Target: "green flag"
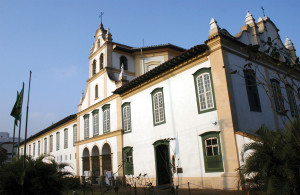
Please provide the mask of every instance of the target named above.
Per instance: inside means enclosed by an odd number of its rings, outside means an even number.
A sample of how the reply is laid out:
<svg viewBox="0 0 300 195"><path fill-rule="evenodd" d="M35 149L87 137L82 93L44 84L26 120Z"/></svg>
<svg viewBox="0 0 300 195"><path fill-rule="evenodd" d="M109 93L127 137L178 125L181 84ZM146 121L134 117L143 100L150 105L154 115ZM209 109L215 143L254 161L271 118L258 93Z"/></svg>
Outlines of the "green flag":
<svg viewBox="0 0 300 195"><path fill-rule="evenodd" d="M24 85L23 86L23 87L19 95L18 96L13 108L10 115L14 117L17 120L21 119L20 118L20 116L22 108L23 97Z"/></svg>

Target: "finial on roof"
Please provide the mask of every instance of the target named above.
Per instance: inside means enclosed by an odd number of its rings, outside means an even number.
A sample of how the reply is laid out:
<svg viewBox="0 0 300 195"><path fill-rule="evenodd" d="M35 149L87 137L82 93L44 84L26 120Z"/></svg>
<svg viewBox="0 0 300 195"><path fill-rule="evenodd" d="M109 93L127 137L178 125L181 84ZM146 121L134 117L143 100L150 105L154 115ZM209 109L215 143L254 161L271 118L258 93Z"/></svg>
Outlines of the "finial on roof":
<svg viewBox="0 0 300 195"><path fill-rule="evenodd" d="M289 49L294 49L294 47L292 41L287 37L289 36L286 36L285 45L286 48Z"/></svg>
<svg viewBox="0 0 300 195"><path fill-rule="evenodd" d="M249 10L247 10L247 14L245 18L245 23L249 25L249 24L254 23L255 23L255 19L253 18L252 14L250 14Z"/></svg>
<svg viewBox="0 0 300 195"><path fill-rule="evenodd" d="M124 80L126 80L126 75L125 77L123 62L121 66L121 71L119 75L119 81Z"/></svg>
<svg viewBox="0 0 300 195"><path fill-rule="evenodd" d="M107 29L107 34L110 35L111 35L109 27Z"/></svg>
<svg viewBox="0 0 300 195"><path fill-rule="evenodd" d="M210 31L214 30L219 28L217 22L213 17L210 22Z"/></svg>
<svg viewBox="0 0 300 195"><path fill-rule="evenodd" d="M264 20L260 17L259 16L258 22L260 22Z"/></svg>

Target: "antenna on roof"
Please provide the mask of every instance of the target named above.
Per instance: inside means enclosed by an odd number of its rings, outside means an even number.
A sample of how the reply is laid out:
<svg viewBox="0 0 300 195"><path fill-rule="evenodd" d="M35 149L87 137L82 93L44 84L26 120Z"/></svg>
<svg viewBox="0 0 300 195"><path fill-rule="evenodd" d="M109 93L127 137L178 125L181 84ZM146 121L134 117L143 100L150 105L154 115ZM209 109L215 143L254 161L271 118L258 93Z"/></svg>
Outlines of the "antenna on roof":
<svg viewBox="0 0 300 195"><path fill-rule="evenodd" d="M144 47L144 39L143 37L142 42L143 44L141 48L141 53L142 67L142 74L146 73L145 72L144 61L143 56L143 52L142 48Z"/></svg>
<svg viewBox="0 0 300 195"><path fill-rule="evenodd" d="M263 6L261 6L261 8L263 12L263 15L265 18L265 14Z"/></svg>

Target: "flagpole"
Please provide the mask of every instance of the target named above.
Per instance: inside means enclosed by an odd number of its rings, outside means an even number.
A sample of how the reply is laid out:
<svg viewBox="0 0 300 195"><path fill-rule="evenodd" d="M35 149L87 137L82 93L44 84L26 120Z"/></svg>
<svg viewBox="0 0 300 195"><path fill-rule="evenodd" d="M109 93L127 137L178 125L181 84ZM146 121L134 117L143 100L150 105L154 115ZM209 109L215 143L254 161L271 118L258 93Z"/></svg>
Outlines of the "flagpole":
<svg viewBox="0 0 300 195"><path fill-rule="evenodd" d="M19 123L19 127L18 142L18 148L17 151L18 149L17 155L19 159L20 156L20 150L19 152L20 148L19 149L20 145L20 139L21 129L21 125L22 111L22 107L21 105L20 114ZM23 81L23 85L22 89L24 90L24 83ZM24 92L22 94L22 99L23 101L23 96Z"/></svg>
<svg viewBox="0 0 300 195"><path fill-rule="evenodd" d="M13 139L12 150L12 154L11 158L13 159L14 153L14 144L15 136L15 132L16 122L17 122L15 118L14 122L14 126L13 135Z"/></svg>
<svg viewBox="0 0 300 195"><path fill-rule="evenodd" d="M31 75L32 73L30 69L29 85L28 92L27 106L26 115L25 133L24 146L24 151L23 166L25 170L26 164L25 165L26 150L26 146L27 134L28 118L29 103L30 91L31 79Z"/></svg>

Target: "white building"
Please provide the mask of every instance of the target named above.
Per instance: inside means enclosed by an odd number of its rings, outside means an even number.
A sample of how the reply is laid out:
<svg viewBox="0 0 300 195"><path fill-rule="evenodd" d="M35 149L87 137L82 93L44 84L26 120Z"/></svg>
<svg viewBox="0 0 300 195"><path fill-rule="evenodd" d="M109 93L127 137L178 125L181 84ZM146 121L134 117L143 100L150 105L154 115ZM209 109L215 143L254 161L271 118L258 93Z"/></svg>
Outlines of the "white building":
<svg viewBox="0 0 300 195"><path fill-rule="evenodd" d="M238 175L236 169L243 163L241 155L243 144L251 141L247 135L264 124L272 130L282 127L280 112L272 109L270 104L278 105L278 96L270 101L263 89L243 70L249 56L246 51L247 45L259 44L261 54L267 49L264 43L270 36L285 53L276 60L269 56L266 61L252 60L252 69L258 70L272 82L276 79L274 71L285 71L275 63L286 58L294 62L296 58L295 49L288 37L284 45L281 41L277 28L268 17L260 18L257 23L248 11L244 25L236 36L232 36L224 29L219 28L215 19L211 20L208 39L204 43L187 50L171 44L135 48L113 42L111 33L101 23L95 34L95 40L89 58L89 77L86 90L82 97L78 106L78 113L71 115L29 138L27 144L27 154L36 157L41 154L52 154L57 161L70 163L74 169L68 169L78 176L85 175L99 177L109 170L116 178L131 175L147 174L154 185L171 184L173 175L175 186L189 182L198 186L225 189L237 189ZM299 102L294 97L294 102L284 105L289 114L297 115ZM241 70L242 77L232 74L232 70ZM282 95L287 95L283 88ZM296 96L290 92L289 97ZM281 83L275 82L274 87Z"/></svg>

